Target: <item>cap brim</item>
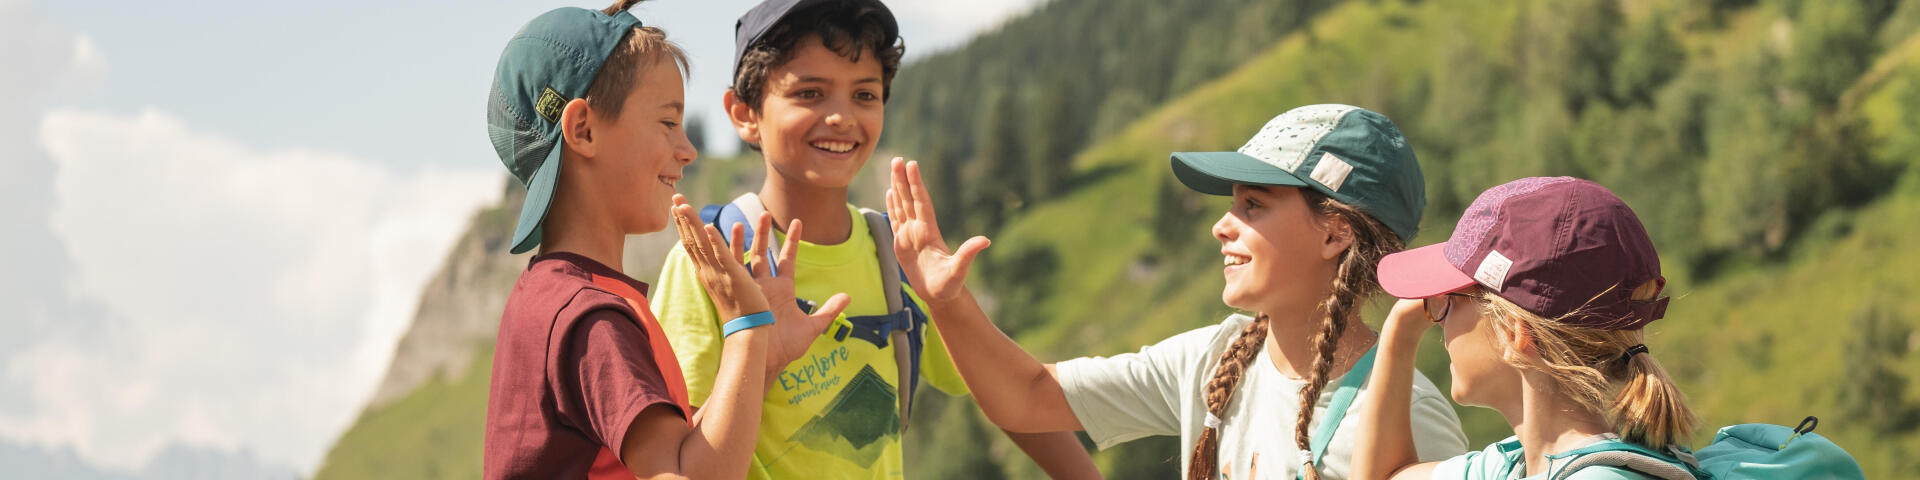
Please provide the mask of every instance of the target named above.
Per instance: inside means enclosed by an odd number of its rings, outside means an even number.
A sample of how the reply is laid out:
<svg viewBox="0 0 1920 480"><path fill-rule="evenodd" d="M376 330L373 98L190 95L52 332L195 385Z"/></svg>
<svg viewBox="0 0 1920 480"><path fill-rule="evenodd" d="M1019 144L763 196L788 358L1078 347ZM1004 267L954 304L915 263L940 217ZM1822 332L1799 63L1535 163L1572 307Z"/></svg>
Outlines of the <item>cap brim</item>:
<svg viewBox="0 0 1920 480"><path fill-rule="evenodd" d="M1232 195L1232 187L1237 184L1248 185L1302 187L1310 184L1288 172L1255 158L1239 152L1176 152L1171 154L1171 163L1176 177L1189 188L1202 193L1227 196Z"/></svg>
<svg viewBox="0 0 1920 480"><path fill-rule="evenodd" d="M543 221L550 207L557 185L563 146L555 145L549 152L546 158L530 179L526 195L514 233L512 247L509 253L518 254L523 253L532 249L541 243L543 235Z"/></svg>
<svg viewBox="0 0 1920 480"><path fill-rule="evenodd" d="M1453 291L1476 283L1473 279L1447 261L1444 251L1445 242L1387 255L1381 261L1377 270L1379 281L1384 290L1395 297L1406 299L1425 298Z"/></svg>

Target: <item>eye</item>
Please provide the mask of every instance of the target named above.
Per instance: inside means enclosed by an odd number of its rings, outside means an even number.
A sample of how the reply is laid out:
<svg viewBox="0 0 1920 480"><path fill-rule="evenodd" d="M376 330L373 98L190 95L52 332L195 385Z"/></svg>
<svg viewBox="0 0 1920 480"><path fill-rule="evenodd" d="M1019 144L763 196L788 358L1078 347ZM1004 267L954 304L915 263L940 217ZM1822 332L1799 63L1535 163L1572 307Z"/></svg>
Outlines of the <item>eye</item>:
<svg viewBox="0 0 1920 480"><path fill-rule="evenodd" d="M856 99L863 101L876 101L880 100L880 95L871 91L863 91L856 93Z"/></svg>
<svg viewBox="0 0 1920 480"><path fill-rule="evenodd" d="M674 129L680 126L680 123L670 120L663 120L661 123L666 126L669 130Z"/></svg>
<svg viewBox="0 0 1920 480"><path fill-rule="evenodd" d="M806 89L804 90L797 91L792 94L793 97L801 99L815 99L821 97L821 92L816 89Z"/></svg>

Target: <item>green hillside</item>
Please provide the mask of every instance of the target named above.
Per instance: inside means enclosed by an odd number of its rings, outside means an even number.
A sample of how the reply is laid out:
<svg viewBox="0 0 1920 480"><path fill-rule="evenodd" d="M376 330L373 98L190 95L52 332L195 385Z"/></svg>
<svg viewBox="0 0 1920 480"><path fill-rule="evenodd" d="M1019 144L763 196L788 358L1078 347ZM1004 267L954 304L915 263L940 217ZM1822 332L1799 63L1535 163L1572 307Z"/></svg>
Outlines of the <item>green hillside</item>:
<svg viewBox="0 0 1920 480"><path fill-rule="evenodd" d="M1524 175L1576 175L1605 183L1633 205L1660 245L1675 300L1667 318L1649 330L1651 351L1673 371L1711 427L1740 422L1794 423L1807 414L1822 417L1820 430L1854 452L1872 478L1899 478L1919 471L1920 393L1908 387L1920 374L1920 273L1920 169L1910 168L1920 152L1920 2L1765 0L1463 0L1315 2L1180 2L1172 5L1127 1L1056 0L962 47L904 68L891 105L885 148L925 161L952 238L984 233L996 240L977 270L975 290L990 298L995 320L1043 360L1121 353L1222 318L1217 248L1206 229L1225 210L1226 200L1189 193L1168 175L1168 151L1234 149L1274 114L1303 104L1336 102L1366 106L1396 119L1419 152L1431 200L1417 245L1442 241L1465 204L1487 187ZM398 401L366 412L329 455L320 477L470 477L478 467L485 367L438 378ZM1041 473L965 400L925 394L907 434L909 475L918 478L1038 478ZM1133 442L1097 455L1109 478L1171 478L1182 453L1170 437ZM709 191L739 191L758 184L747 159L696 174ZM1470 438L1481 444L1510 434L1487 409L1461 408ZM1447 370L1435 336L1421 358L1422 370L1444 385ZM870 171L855 201L870 203L880 182ZM491 364L481 348L472 365ZM996 178L1029 178L1017 187Z"/></svg>

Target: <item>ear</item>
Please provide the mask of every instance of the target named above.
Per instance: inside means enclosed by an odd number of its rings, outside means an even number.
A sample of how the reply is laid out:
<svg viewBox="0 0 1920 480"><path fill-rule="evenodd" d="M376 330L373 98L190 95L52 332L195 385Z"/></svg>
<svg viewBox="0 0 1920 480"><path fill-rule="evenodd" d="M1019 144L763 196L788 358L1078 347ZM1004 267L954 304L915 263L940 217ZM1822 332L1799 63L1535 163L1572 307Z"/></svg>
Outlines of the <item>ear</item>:
<svg viewBox="0 0 1920 480"><path fill-rule="evenodd" d="M1323 259L1330 260L1337 259L1353 245L1355 241L1352 227L1345 218L1338 215L1330 215L1324 222L1324 236L1321 254Z"/></svg>
<svg viewBox="0 0 1920 480"><path fill-rule="evenodd" d="M742 101L733 90L729 89L723 93L723 103L730 122L741 140L753 145L760 145L759 122L759 115L752 106Z"/></svg>
<svg viewBox="0 0 1920 480"><path fill-rule="evenodd" d="M563 141L567 150L584 158L593 158L597 153L597 146L594 141L593 120L595 115L586 99L580 98L569 101L565 106L562 113L560 122L563 135Z"/></svg>
<svg viewBox="0 0 1920 480"><path fill-rule="evenodd" d="M1515 321L1511 329L1506 330L1504 341L1509 355L1518 355L1524 358L1538 358L1537 347L1530 329L1529 324L1523 321Z"/></svg>

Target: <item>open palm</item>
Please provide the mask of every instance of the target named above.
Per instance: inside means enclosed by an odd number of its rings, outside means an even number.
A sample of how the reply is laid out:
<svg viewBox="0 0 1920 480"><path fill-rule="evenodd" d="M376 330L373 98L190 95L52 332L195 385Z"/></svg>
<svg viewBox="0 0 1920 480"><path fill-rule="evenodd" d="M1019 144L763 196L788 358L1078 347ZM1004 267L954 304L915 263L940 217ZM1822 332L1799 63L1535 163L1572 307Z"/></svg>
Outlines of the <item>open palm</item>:
<svg viewBox="0 0 1920 480"><path fill-rule="evenodd" d="M887 194L889 216L894 235L894 249L909 283L915 286L922 297L930 301L953 299L964 291L966 276L977 255L991 243L986 237L976 236L969 239L956 250L950 250L944 240L935 217L935 209L917 163L896 158L891 162L892 185Z"/></svg>
<svg viewBox="0 0 1920 480"><path fill-rule="evenodd" d="M849 297L843 293L835 295L809 315L797 306L792 268L787 268L775 275L768 261L767 239L771 234L771 216L764 213L758 219L750 256L739 242L728 243L713 225L703 225L682 196L675 194L672 214L681 234L684 248L694 261L696 273L723 318L734 318L744 314L771 311L776 321L769 327L774 334L769 344L766 359L768 371L778 371L804 353L810 345L848 305ZM796 218L789 229L790 234L779 260L778 265L792 265L796 255L795 243L800 222ZM745 225L734 224L731 238L738 239L744 234ZM741 264L740 259L744 254L750 258L751 269Z"/></svg>
<svg viewBox="0 0 1920 480"><path fill-rule="evenodd" d="M846 293L838 293L816 307L810 315L798 306L794 280L798 240L801 236L802 222L797 218L790 221L785 241L777 253L778 259L769 264L768 238L772 236L771 215L763 212L758 219L750 257L753 275L775 316L778 333L769 345L768 366L770 371L778 371L804 354L851 301Z"/></svg>

